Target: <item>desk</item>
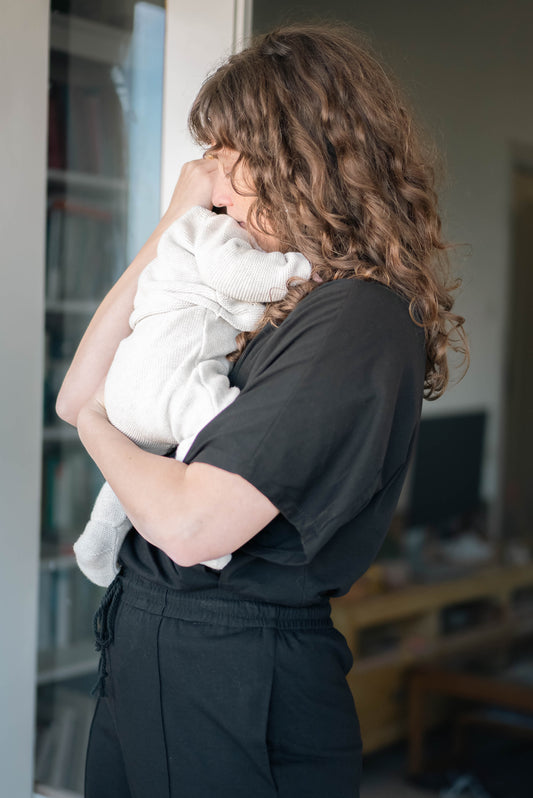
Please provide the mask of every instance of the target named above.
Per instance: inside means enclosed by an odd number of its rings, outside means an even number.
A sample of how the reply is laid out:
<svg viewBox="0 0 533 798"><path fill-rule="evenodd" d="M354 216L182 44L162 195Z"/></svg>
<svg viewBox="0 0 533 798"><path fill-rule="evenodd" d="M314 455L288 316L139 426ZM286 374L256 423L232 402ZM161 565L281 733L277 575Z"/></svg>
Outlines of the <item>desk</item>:
<svg viewBox="0 0 533 798"><path fill-rule="evenodd" d="M425 709L429 695L436 694L465 699L504 708L533 714L533 684L517 682L506 677L505 673L500 676L479 675L436 665L427 664L413 669L409 680L408 725L409 755L408 762L409 774L415 775L421 772L423 763L423 748L426 723Z"/></svg>
<svg viewBox="0 0 533 798"><path fill-rule="evenodd" d="M418 584L384 593L363 597L357 594L357 583L348 595L332 600L332 616L336 627L345 636L354 657L354 666L348 677L360 720L365 753L369 753L404 738L408 732L408 676L412 668L429 661L441 663L449 658L492 647L497 648L505 642L533 634L533 605L524 605L521 597L528 593L533 597L533 563L526 566L502 566L483 569L469 576L432 585ZM488 616L481 615L476 623L465 629L444 631L443 620L447 612L463 602L474 603L493 608ZM391 639L386 650L377 651L372 636L381 631Z"/></svg>

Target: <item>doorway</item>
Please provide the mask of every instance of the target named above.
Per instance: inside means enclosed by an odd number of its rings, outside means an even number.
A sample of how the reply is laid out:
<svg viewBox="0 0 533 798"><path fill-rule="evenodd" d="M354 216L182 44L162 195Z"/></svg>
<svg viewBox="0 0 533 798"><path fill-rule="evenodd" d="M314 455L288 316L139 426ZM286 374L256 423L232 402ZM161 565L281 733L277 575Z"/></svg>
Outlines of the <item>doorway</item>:
<svg viewBox="0 0 533 798"><path fill-rule="evenodd" d="M533 159L527 164L515 162L512 178L512 208L511 231L512 237L511 284L509 298L509 311L506 374L504 402L503 539L519 549L526 548L533 557L533 482L532 477L533 431L533 372L532 368L533 336Z"/></svg>

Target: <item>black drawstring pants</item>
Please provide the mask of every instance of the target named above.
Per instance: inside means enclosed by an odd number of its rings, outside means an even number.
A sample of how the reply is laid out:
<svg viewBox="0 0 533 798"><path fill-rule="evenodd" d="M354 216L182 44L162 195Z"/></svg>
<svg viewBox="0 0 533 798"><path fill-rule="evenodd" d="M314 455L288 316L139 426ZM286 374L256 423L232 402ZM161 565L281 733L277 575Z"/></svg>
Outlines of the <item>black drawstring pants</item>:
<svg viewBox="0 0 533 798"><path fill-rule="evenodd" d="M217 591L181 592L126 574L111 589L103 613L113 607L113 618L100 617L97 625L105 639L98 640L105 656L102 662L100 692L88 745L85 798L331 798L358 798L361 761L361 740L356 712L345 676L353 661L345 640L331 625L329 606L294 608L221 596Z"/></svg>

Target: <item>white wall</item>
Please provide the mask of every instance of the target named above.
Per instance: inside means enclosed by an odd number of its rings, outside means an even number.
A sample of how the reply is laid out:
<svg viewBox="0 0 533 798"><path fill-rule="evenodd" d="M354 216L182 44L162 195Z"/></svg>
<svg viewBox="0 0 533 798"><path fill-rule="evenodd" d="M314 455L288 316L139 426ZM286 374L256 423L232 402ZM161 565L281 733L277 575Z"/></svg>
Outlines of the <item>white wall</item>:
<svg viewBox="0 0 533 798"><path fill-rule="evenodd" d="M454 255L464 282L456 307L467 319L472 361L467 377L436 403L425 403L425 413L441 413L468 408L485 408L490 414L484 473L484 492L488 499L496 496L499 476L501 415L505 357L508 280L510 261L510 199L512 150L515 143L533 147L533 5L530 0L468 0L449 0L445 3L416 0L331 0L326 6L317 0L254 0L254 30L266 30L283 21L326 17L350 22L370 36L371 42L403 84L424 124L429 128L445 156L448 177L446 188L441 194L446 234L450 241L469 243L470 254L462 247Z"/></svg>
<svg viewBox="0 0 533 798"><path fill-rule="evenodd" d="M27 798L31 795L34 710L34 693L40 490L40 447L41 435L46 139L46 113L48 58L48 4L39 0L3 0L0 30L0 91L1 125L0 172L2 179L0 198L1 283L0 342L1 403L0 424L1 455L0 460L0 597L1 619L0 696L0 793L7 798Z"/></svg>
<svg viewBox="0 0 533 798"><path fill-rule="evenodd" d="M163 137L162 176L162 211L167 207L182 164L189 159L201 157L201 150L194 145L187 128L188 114L193 101L204 79L235 50L248 35L251 22L251 0L193 0L167 0L167 28L166 32Z"/></svg>

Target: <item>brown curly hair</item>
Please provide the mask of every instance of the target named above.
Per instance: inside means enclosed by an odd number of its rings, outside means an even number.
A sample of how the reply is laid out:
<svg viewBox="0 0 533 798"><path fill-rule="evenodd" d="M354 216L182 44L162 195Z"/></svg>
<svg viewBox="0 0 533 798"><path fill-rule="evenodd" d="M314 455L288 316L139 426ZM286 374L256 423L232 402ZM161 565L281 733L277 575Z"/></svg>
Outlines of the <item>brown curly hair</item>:
<svg viewBox="0 0 533 798"><path fill-rule="evenodd" d="M449 380L448 347L463 354L468 363L468 349L462 317L452 313L452 294L460 282L449 282L447 245L443 242L435 188L434 158L420 136L395 84L355 31L344 27L325 25L290 25L258 37L246 50L232 56L205 81L190 111L189 126L194 139L212 152L228 149L241 153L232 171L233 176L239 163L250 178L256 198L247 221L266 234L274 230L283 250L301 252L312 264L311 280L289 285L285 299L269 304L256 331L238 335L235 360L249 340L268 323L278 325L305 295L316 289L320 282L350 277L383 283L408 300L412 319L426 330L425 398L436 399L442 394Z"/></svg>

